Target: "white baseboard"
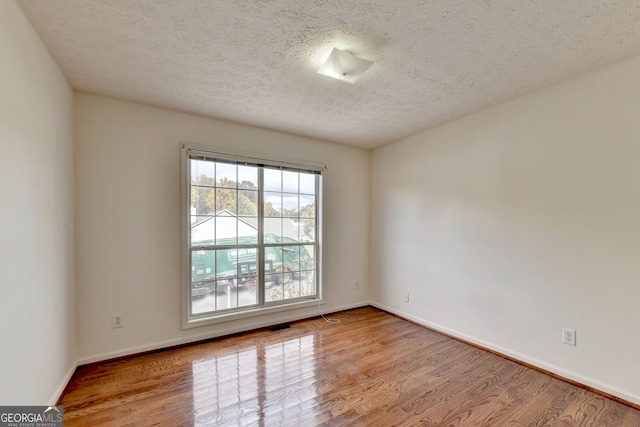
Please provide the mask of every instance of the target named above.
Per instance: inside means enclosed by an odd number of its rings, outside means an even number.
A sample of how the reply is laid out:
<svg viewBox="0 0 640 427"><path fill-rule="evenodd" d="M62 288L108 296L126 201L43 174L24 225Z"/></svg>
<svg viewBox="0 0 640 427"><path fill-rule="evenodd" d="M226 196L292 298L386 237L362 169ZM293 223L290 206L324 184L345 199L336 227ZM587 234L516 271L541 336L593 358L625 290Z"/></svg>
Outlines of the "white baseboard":
<svg viewBox="0 0 640 427"><path fill-rule="evenodd" d="M58 386L55 390L52 396L49 400L49 405L54 407L57 403L73 375L79 364L75 361L70 368L61 380Z"/></svg>
<svg viewBox="0 0 640 427"><path fill-rule="evenodd" d="M370 301L365 301L331 308L326 310L324 306L316 312L308 312L302 315L292 315L286 316L286 312L283 312L285 315L265 321L264 319L259 319L252 323L235 328L226 329L218 333L210 331L200 334L192 335L182 338L178 338L150 343L138 346L83 357L78 360L76 366L83 365L130 355L172 347L233 334L251 330L264 328L278 324L295 321L308 318L317 315L337 312L371 305Z"/></svg>
<svg viewBox="0 0 640 427"><path fill-rule="evenodd" d="M629 402L636 405L640 405L640 397L614 387L583 375L560 367L505 348L467 335L460 332L420 318L407 313L372 301L370 305L414 322L428 328L476 345L478 346L509 357L522 362L552 373L558 376L578 383Z"/></svg>
<svg viewBox="0 0 640 427"><path fill-rule="evenodd" d="M588 377L527 356L464 334L452 329L433 323L399 310L371 301L365 301L357 303L334 307L327 311L323 310L318 312L326 315L337 312L371 305L372 306L407 319L426 327L474 344L478 346L512 358L553 373L559 376L576 382L640 406L640 397L631 394ZM61 381L50 400L51 406L55 404L61 396L77 367L86 364L165 348L237 333L252 329L264 328L278 323L294 321L310 317L308 314L304 316L292 316L272 322L261 322L219 334L209 332L199 335L157 342L148 344L90 356L80 359L72 365Z"/></svg>

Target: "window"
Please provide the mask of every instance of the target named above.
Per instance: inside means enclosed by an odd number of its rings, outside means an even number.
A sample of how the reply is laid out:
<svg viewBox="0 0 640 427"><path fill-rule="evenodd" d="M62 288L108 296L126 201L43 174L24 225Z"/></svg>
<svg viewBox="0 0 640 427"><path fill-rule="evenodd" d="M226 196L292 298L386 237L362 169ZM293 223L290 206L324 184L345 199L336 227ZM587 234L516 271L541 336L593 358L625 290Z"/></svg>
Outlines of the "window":
<svg viewBox="0 0 640 427"><path fill-rule="evenodd" d="M321 296L320 275L320 224L321 166L302 165L274 160L256 159L225 153L216 153L183 145L183 230L185 249L183 262L186 266L183 292L187 316L185 326L200 324L204 321L250 314L312 301L317 302Z"/></svg>

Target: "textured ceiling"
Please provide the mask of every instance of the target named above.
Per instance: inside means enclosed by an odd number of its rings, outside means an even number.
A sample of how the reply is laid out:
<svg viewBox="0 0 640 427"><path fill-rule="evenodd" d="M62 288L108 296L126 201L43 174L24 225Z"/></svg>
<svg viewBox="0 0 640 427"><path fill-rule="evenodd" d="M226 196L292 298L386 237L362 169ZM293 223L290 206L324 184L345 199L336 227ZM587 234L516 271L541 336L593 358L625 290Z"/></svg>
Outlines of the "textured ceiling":
<svg viewBox="0 0 640 427"><path fill-rule="evenodd" d="M18 0L20 5L75 89L147 103L346 144L370 148L403 138L419 131L584 72L640 54L640 3L636 0L430 0L54 0ZM376 63L364 77L353 85L315 73L334 45Z"/></svg>

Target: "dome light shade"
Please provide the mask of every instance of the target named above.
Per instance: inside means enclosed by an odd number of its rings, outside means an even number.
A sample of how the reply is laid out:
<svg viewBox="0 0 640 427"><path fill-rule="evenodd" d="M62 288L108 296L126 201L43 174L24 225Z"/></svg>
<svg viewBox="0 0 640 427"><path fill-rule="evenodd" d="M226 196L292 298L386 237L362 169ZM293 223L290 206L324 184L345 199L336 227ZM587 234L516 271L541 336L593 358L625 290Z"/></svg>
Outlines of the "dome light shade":
<svg viewBox="0 0 640 427"><path fill-rule="evenodd" d="M320 74L351 83L355 83L373 64L373 62L358 57L348 52L334 48L326 62L317 72Z"/></svg>

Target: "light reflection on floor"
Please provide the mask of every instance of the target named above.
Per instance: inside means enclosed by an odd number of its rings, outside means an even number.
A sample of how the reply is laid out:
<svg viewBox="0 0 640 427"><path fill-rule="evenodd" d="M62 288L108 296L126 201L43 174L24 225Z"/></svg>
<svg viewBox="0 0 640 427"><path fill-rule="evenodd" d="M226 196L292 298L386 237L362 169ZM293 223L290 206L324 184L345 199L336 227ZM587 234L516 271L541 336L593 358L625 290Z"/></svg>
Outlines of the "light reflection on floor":
<svg viewBox="0 0 640 427"><path fill-rule="evenodd" d="M311 334L265 346L259 345L239 351L231 349L229 353L215 356L192 363L193 383L194 424L198 426L243 425L281 425L295 420L288 418L290 413L313 415L313 408L316 404L316 397L315 336Z"/></svg>

